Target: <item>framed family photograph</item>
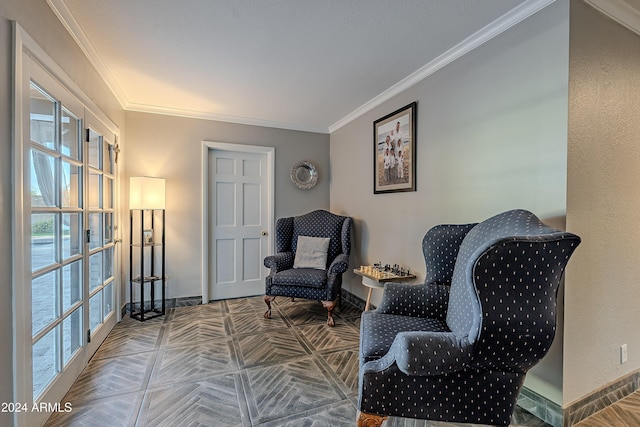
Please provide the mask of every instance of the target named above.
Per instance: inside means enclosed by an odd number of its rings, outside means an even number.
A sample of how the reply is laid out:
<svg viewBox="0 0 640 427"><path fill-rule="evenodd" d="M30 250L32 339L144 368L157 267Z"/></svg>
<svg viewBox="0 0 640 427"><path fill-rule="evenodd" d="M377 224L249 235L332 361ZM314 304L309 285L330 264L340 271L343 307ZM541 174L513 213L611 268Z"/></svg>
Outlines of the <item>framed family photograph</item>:
<svg viewBox="0 0 640 427"><path fill-rule="evenodd" d="M374 150L374 194L394 192L416 191L416 133L417 103L414 102L377 120L373 124Z"/></svg>

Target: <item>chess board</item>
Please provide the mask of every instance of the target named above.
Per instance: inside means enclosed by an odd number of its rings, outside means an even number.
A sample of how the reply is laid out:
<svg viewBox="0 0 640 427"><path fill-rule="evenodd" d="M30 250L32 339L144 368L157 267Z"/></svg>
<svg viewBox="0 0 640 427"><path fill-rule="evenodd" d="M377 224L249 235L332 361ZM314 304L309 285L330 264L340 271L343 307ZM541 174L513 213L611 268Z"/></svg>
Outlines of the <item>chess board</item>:
<svg viewBox="0 0 640 427"><path fill-rule="evenodd" d="M394 270L386 270L382 268L371 265L367 266L362 266L358 269L354 269L354 273L360 276L365 277L378 281L397 281L416 278L416 276L407 271L397 272L392 271Z"/></svg>

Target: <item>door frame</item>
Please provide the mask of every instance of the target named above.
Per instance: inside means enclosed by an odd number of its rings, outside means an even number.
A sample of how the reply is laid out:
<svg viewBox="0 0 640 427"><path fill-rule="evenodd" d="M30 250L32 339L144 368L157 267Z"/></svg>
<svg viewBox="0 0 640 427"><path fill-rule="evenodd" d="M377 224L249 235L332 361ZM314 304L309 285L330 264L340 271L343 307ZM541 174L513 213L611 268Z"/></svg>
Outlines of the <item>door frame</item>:
<svg viewBox="0 0 640 427"><path fill-rule="evenodd" d="M118 164L114 159L112 172L114 183L112 191L113 215L113 241L113 275L112 288L114 305L112 314L103 320L96 330L91 330L91 340L87 345L87 350L90 357L94 354L116 324L122 320L121 300L123 284L121 270L121 258L122 254L120 225L122 213L120 209L120 188L121 178ZM103 137L103 144L109 144L115 147L118 140L118 133L107 123L92 111L88 110L84 113L83 132L83 138L85 146L85 152L88 156L89 151L85 133L89 129L96 131ZM85 185L85 200L88 205L89 198L89 183L87 178ZM85 315L86 325L90 326L89 315L91 310L87 308ZM85 209L88 217L91 208L87 205ZM87 177L90 172L87 164Z"/></svg>
<svg viewBox="0 0 640 427"><path fill-rule="evenodd" d="M203 214L202 219L202 257L201 261L202 271L202 303L206 305L209 301L209 288L208 284L209 270L209 244L210 232L213 233L213 230L209 230L208 222L209 216L209 188L208 181L209 176L208 155L211 150L215 150L246 153L261 154L267 156L267 169L266 173L267 183L267 237L268 241L267 243L270 253L273 249L273 238L272 238L274 226L275 186L275 147L261 146L218 142L202 140L202 169L201 179L203 191L202 196L202 210Z"/></svg>

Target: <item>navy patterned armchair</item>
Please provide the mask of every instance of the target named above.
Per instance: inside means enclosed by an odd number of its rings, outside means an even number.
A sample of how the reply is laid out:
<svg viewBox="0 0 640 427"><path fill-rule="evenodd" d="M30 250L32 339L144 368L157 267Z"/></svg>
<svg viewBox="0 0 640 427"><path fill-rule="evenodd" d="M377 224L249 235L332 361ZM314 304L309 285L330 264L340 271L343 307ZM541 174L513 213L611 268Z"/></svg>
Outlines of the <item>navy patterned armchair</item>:
<svg viewBox="0 0 640 427"><path fill-rule="evenodd" d="M317 210L301 216L281 218L276 222L276 254L264 258L264 265L271 270L266 279L265 302L268 308L264 318L271 318L271 302L278 296L295 297L320 301L328 311L327 325L331 326L335 324L332 313L341 293L342 275L349 267L351 218L334 214L324 210ZM314 259L305 263L300 246L304 243L306 249L311 245L310 256ZM323 250L313 246L318 241L325 244ZM324 249L324 257L318 256Z"/></svg>
<svg viewBox="0 0 640 427"><path fill-rule="evenodd" d="M386 283L379 308L362 314L360 350L358 426L380 426L387 416L394 416L451 422L508 425L527 371L547 353L555 336L557 291L565 266L581 239L576 235L547 227L531 212L513 209L478 224L436 226L426 233L422 243L427 272L424 285Z"/></svg>

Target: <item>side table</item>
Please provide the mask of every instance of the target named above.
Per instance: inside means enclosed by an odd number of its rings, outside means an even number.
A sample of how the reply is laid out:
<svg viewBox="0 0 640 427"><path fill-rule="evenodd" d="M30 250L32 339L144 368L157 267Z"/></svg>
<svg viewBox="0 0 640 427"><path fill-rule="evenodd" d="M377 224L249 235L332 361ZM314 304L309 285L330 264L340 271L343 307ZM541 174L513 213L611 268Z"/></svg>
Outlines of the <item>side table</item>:
<svg viewBox="0 0 640 427"><path fill-rule="evenodd" d="M385 282L395 282L414 279L417 277L412 274L407 274L401 275L388 271L379 270L371 266L362 266L361 268L352 270L354 273L362 277L362 284L369 288L365 307L365 312L369 309L372 292L374 288L382 289Z"/></svg>

